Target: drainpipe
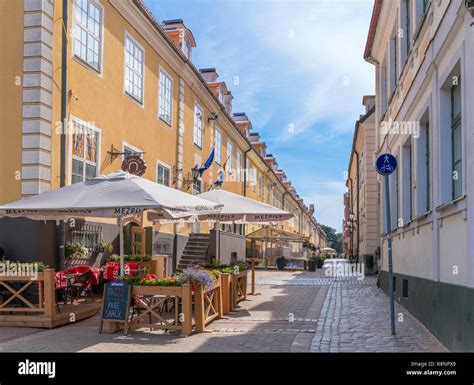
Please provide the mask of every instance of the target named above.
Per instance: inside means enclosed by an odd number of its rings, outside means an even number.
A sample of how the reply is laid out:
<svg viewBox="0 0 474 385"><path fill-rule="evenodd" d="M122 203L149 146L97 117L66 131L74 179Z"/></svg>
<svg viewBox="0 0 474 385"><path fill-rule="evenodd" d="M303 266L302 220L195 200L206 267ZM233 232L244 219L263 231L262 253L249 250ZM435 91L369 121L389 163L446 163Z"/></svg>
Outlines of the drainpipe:
<svg viewBox="0 0 474 385"><path fill-rule="evenodd" d="M353 208L353 195L354 197L353 190L353 181L351 177L350 176L348 177L350 184L350 206L349 219L351 224L350 241L350 257L353 258L354 248L354 218L351 218L351 214L353 216L354 211Z"/></svg>
<svg viewBox="0 0 474 385"><path fill-rule="evenodd" d="M243 196L246 197L247 181L248 174L247 169L247 154L252 150L252 146L250 144L249 148L244 152L243 162L244 160L244 175L243 192ZM242 232L245 237L246 234L246 229L244 224L242 227Z"/></svg>
<svg viewBox="0 0 474 385"><path fill-rule="evenodd" d="M360 178L359 157L359 153L354 148L354 152L356 156L356 165L357 185L356 184L357 192L357 222L356 220L357 226L357 239L356 260L358 264L359 262L359 254L360 248L359 250L360 244L359 245L360 239L360 230L359 225L360 203Z"/></svg>
<svg viewBox="0 0 474 385"><path fill-rule="evenodd" d="M66 138L67 114L68 76L68 48L67 44L68 18L68 0L63 0L62 17L63 24L62 33L61 76L61 124L62 130L60 140L60 187L64 187L66 184ZM65 262L65 224L62 219L59 223L58 235L59 251L58 269L63 270Z"/></svg>
<svg viewBox="0 0 474 385"><path fill-rule="evenodd" d="M285 201L285 197L288 193L288 191L285 191L282 196L282 203L281 201L282 205L282 209L284 210L285 204L284 206Z"/></svg>

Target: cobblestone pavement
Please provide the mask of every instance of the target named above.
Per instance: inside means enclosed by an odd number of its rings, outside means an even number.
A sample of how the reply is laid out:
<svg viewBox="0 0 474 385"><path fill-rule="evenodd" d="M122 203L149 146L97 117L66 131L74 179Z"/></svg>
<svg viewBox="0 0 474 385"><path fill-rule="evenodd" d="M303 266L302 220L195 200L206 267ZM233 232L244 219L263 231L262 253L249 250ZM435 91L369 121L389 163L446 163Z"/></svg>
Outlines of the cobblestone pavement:
<svg viewBox="0 0 474 385"><path fill-rule="evenodd" d="M15 351L38 352L48 351L87 352L97 351L106 352L288 352L355 351L443 351L444 347L404 310L397 308L397 312L404 314L404 323L397 323L398 335L394 337L390 336L388 312L388 297L376 288L374 279L367 278L363 281L353 280L341 282L325 277L320 273L264 271L256 271L256 296L249 296L249 301L242 302L238 311L209 325L209 333L196 334L185 338L173 333L166 333L159 331L138 330L125 337L120 333L98 335L99 316L60 328L31 334L10 333L13 337L0 339L0 351Z"/></svg>
<svg viewBox="0 0 474 385"><path fill-rule="evenodd" d="M356 278L346 278L335 280L329 288L328 292L311 346L311 352L442 352L447 351L441 343L418 321L399 305L395 303L396 327L396 336L391 335L389 303L388 295L376 287L376 280L372 277L367 277L361 281Z"/></svg>

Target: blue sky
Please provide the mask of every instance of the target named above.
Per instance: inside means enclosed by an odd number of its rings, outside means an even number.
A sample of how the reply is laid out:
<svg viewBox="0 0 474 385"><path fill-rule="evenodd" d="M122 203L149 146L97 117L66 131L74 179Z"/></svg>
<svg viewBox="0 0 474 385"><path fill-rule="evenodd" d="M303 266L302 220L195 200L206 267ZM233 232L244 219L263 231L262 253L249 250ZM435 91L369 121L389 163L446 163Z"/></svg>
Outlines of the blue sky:
<svg viewBox="0 0 474 385"><path fill-rule="evenodd" d="M342 196L345 191L344 171L347 169L355 122L364 111L362 104L363 95L374 93L374 68L362 59L373 5L373 0L171 0L144 0L158 20L181 18L196 37L197 46L193 51L193 62L197 68L215 67L234 95L233 112L246 112L252 120L254 131L258 131L267 145L267 151L273 154L307 205L315 203L316 217L319 222L341 230L343 211ZM240 80L238 85L233 84L236 77Z"/></svg>

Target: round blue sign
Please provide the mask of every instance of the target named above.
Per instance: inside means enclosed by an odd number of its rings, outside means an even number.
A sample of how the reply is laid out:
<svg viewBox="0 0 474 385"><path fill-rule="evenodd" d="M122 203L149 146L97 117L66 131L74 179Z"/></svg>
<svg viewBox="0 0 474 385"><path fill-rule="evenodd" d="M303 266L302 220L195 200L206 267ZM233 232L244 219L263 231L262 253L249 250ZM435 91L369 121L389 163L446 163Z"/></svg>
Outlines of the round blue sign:
<svg viewBox="0 0 474 385"><path fill-rule="evenodd" d="M389 175L393 173L396 169L397 167L397 161L395 157L393 155L389 154L382 154L377 158L376 165L376 169L379 174L384 175Z"/></svg>

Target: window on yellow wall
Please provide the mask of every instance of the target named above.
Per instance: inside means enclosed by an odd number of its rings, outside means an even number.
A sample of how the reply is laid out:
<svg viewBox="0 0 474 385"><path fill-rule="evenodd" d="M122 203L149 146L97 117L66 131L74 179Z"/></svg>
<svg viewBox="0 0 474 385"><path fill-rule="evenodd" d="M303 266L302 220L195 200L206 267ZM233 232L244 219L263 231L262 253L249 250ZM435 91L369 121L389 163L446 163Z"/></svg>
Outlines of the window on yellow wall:
<svg viewBox="0 0 474 385"><path fill-rule="evenodd" d="M203 130L203 112L201 108L197 105L195 105L194 124L194 142L198 147L202 148Z"/></svg>
<svg viewBox="0 0 474 385"><path fill-rule="evenodd" d="M170 169L162 164L158 164L157 173L157 183L167 186L171 185L170 184Z"/></svg>
<svg viewBox="0 0 474 385"><path fill-rule="evenodd" d="M241 154L240 150L237 150L236 159L237 163L236 168L237 181L240 182L242 179L242 161Z"/></svg>
<svg viewBox="0 0 474 385"><path fill-rule="evenodd" d="M93 1L89 0L76 0L74 9L75 15L74 46L74 55L79 58L98 71L102 70L101 69L102 30L103 18L102 8Z"/></svg>
<svg viewBox="0 0 474 385"><path fill-rule="evenodd" d="M74 132L72 138L72 163L71 182L72 184L84 181L96 177L98 172L98 154L99 132L74 122Z"/></svg>
<svg viewBox="0 0 474 385"><path fill-rule="evenodd" d="M263 192L263 179L262 174L259 174L258 181L259 188L258 190L258 194L259 198L262 198Z"/></svg>
<svg viewBox="0 0 474 385"><path fill-rule="evenodd" d="M233 145L231 141L229 140L228 139L227 146L227 158L226 163L227 161L226 168L229 174L233 174L232 173L233 164L232 159Z"/></svg>
<svg viewBox="0 0 474 385"><path fill-rule="evenodd" d="M221 146L221 134L220 130L216 129L215 132L215 159L217 164L221 165L222 161Z"/></svg>
<svg viewBox="0 0 474 385"><path fill-rule="evenodd" d="M144 63L144 52L136 42L127 34L125 40L125 92L131 96L139 102L143 104L143 85Z"/></svg>
<svg viewBox="0 0 474 385"><path fill-rule="evenodd" d="M251 178L252 192L255 193L256 193L257 176L256 178L256 176L257 172L255 168L252 169Z"/></svg>
<svg viewBox="0 0 474 385"><path fill-rule="evenodd" d="M159 117L165 122L170 125L172 121L172 102L173 82L171 77L162 69L160 69L160 75L159 98Z"/></svg>

